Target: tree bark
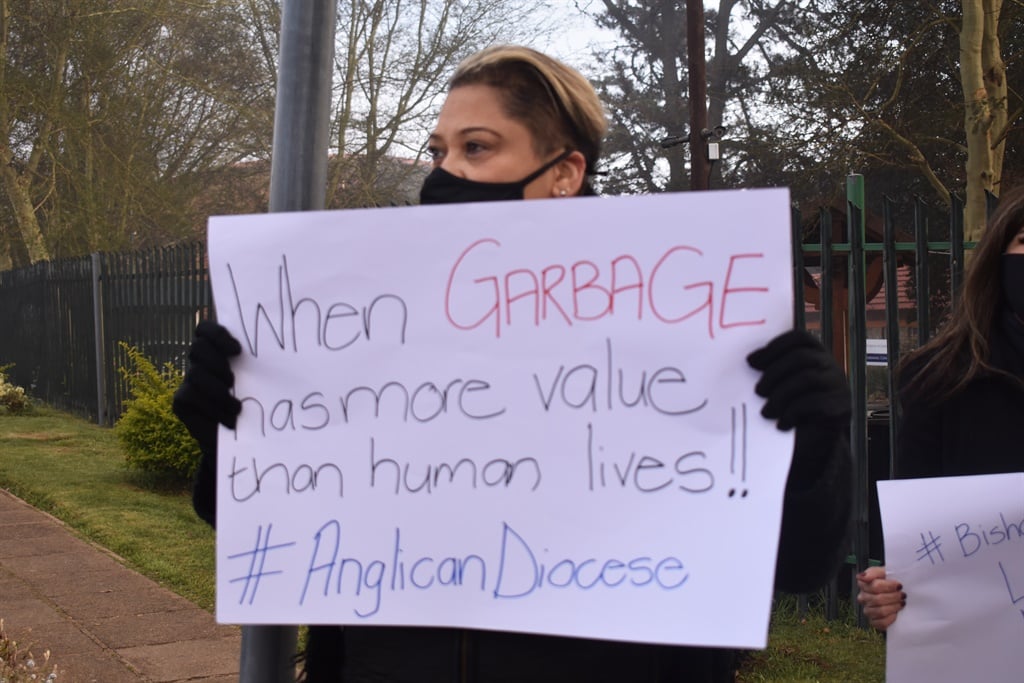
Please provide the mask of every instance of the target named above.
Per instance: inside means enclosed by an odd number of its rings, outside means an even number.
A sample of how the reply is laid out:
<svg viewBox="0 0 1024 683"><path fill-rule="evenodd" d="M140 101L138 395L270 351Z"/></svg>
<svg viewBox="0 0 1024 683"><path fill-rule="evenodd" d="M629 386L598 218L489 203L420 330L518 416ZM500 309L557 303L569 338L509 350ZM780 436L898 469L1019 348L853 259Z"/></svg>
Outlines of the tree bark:
<svg viewBox="0 0 1024 683"><path fill-rule="evenodd" d="M707 125L706 66L704 49L705 45L705 33L703 0L686 0L688 71L690 110L690 127L689 136L691 172L690 189L695 191L709 189L709 172L710 168L704 135Z"/></svg>
<svg viewBox="0 0 1024 683"><path fill-rule="evenodd" d="M0 264L15 268L46 259L48 255L31 197L28 171L23 168L20 172L9 144L11 108L8 104L9 91L6 87L8 44L10 25L10 8L8 2L4 1L0 3L0 136L0 183L3 187L13 211L16 229L8 226L0 243L4 248L0 258Z"/></svg>
<svg viewBox="0 0 1024 683"><path fill-rule="evenodd" d="M1001 48L998 32L998 27L1003 0L984 0L985 18L985 28L982 49L982 58L983 78L990 106L991 124L989 136L992 170L992 192L999 196L1005 148L1005 131L1008 120L1008 106L1006 74L1006 66L1001 56Z"/></svg>
<svg viewBox="0 0 1024 683"><path fill-rule="evenodd" d="M986 219L986 191L994 191L996 178L992 148L993 108L1000 106L1005 107L1005 94L1001 102L993 101L986 83L985 55L992 59L993 40L996 52L995 60L1001 65L998 55L998 39L994 34L986 37L986 31L996 29L1002 0L962 0L963 14L960 35L960 59L961 82L964 95L964 125L967 144L966 181L966 195L964 213L964 238L974 242L983 235ZM1002 72L998 70L998 79L1005 93L1005 80Z"/></svg>
<svg viewBox="0 0 1024 683"><path fill-rule="evenodd" d="M20 267L48 259L48 252L42 233L29 193L28 182L15 169L11 164L10 154L5 150L0 150L0 178L14 213L17 231L8 231L9 254L12 267ZM29 263L21 263L22 257L27 257Z"/></svg>

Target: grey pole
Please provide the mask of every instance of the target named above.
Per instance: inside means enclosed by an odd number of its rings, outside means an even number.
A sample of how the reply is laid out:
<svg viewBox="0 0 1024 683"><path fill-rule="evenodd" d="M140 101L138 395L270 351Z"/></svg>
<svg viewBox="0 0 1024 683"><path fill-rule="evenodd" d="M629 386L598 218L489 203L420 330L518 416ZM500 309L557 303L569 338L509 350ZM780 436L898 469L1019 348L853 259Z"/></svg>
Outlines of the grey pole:
<svg viewBox="0 0 1024 683"><path fill-rule="evenodd" d="M273 212L323 209L326 190L327 156L336 10L335 0L283 0L280 47L271 170L269 210ZM297 641L297 626L254 626L242 627L240 683L284 683L295 680L293 659Z"/></svg>
<svg viewBox="0 0 1024 683"><path fill-rule="evenodd" d="M334 44L336 5L333 0L285 0L282 4L282 20L271 172L269 208L270 212L324 209L326 183L331 84L335 48Z"/></svg>

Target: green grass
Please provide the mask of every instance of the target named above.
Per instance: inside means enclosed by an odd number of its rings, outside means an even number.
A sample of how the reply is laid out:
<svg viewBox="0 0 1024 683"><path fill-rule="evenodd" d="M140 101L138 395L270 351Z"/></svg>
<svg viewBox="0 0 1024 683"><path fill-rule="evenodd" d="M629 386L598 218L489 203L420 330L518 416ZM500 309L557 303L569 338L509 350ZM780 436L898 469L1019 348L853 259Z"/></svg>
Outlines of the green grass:
<svg viewBox="0 0 1024 683"><path fill-rule="evenodd" d="M885 653L884 638L876 631L856 627L852 611L847 604L840 619L830 621L825 619L820 609L811 608L805 615L798 611L795 598L779 599L773 612L769 636L769 645L766 650L748 653L738 676L737 683L780 683L785 682L828 683L882 683L885 679Z"/></svg>
<svg viewBox="0 0 1024 683"><path fill-rule="evenodd" d="M214 537L212 531L194 515L186 492L156 489L128 471L113 432L46 408L39 408L29 416L0 415L0 485L33 505L54 515L86 538L116 553L135 569L208 610L214 609ZM879 634L852 626L852 615L828 622L813 608L806 616L797 612L795 600L781 600L773 613L768 649L751 653L744 660L738 680L742 683L811 682L884 682L884 642Z"/></svg>
<svg viewBox="0 0 1024 683"><path fill-rule="evenodd" d="M214 534L192 511L189 495L181 490L159 490L126 469L124 457L112 431L45 408L37 408L32 414L21 416L0 415L0 485L29 503L57 517L86 538L116 553L131 567L208 610L214 607Z"/></svg>

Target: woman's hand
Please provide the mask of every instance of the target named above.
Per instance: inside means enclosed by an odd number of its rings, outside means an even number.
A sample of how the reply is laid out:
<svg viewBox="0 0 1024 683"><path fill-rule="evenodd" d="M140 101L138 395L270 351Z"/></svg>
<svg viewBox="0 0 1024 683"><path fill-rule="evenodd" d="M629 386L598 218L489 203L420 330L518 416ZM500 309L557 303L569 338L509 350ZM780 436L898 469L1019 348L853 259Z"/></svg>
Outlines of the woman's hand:
<svg viewBox="0 0 1024 683"><path fill-rule="evenodd" d="M857 582L859 590L857 601L862 607L865 615L868 619L871 626L881 631L886 630L896 619L898 613L906 604L906 596L901 583L886 578L885 566L878 566L869 568L857 575Z"/></svg>
<svg viewBox="0 0 1024 683"><path fill-rule="evenodd" d="M763 374L755 386L756 393L767 400L761 413L766 419L777 420L778 429L785 431L795 427L820 425L823 421L848 427L852 406L849 386L844 373L832 356L812 334L799 328L780 334L763 347L750 354L747 358L749 365Z"/></svg>
<svg viewBox="0 0 1024 683"><path fill-rule="evenodd" d="M223 326L211 321L203 321L197 326L189 354L189 367L179 388L173 398L172 409L199 444L201 455L196 471L193 492L193 506L199 517L212 526L216 526L216 497L217 445L218 423L234 429L242 404L232 393L234 377L229 360L241 352L241 345Z"/></svg>
<svg viewBox="0 0 1024 683"><path fill-rule="evenodd" d="M205 451L216 452L217 423L234 429L242 404L230 393L234 383L234 376L230 366L230 359L241 352L241 344L222 326L210 320L198 323L189 353L189 367L179 388L173 398L172 409Z"/></svg>

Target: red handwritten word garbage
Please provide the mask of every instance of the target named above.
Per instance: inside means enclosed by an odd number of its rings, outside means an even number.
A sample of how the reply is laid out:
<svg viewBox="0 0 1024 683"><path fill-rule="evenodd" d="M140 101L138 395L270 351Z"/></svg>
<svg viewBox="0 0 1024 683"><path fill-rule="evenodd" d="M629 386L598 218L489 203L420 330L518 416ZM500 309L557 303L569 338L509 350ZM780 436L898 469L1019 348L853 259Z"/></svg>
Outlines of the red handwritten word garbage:
<svg viewBox="0 0 1024 683"><path fill-rule="evenodd" d="M512 325L541 326L547 324L571 325L596 321L613 316L643 320L646 316L671 326L689 321L706 326L708 337L732 328L765 324L765 319L751 313L759 309L752 297L761 297L770 290L764 282L750 282L751 276L744 268L765 257L762 253L735 253L712 263L698 247L680 244L672 245L646 263L627 252L601 262L582 258L573 262L497 269L491 265L500 262L501 243L492 237L475 240L459 254L449 272L444 301L446 320L460 330L490 329L497 338ZM741 296L744 314L730 315L729 304Z"/></svg>

